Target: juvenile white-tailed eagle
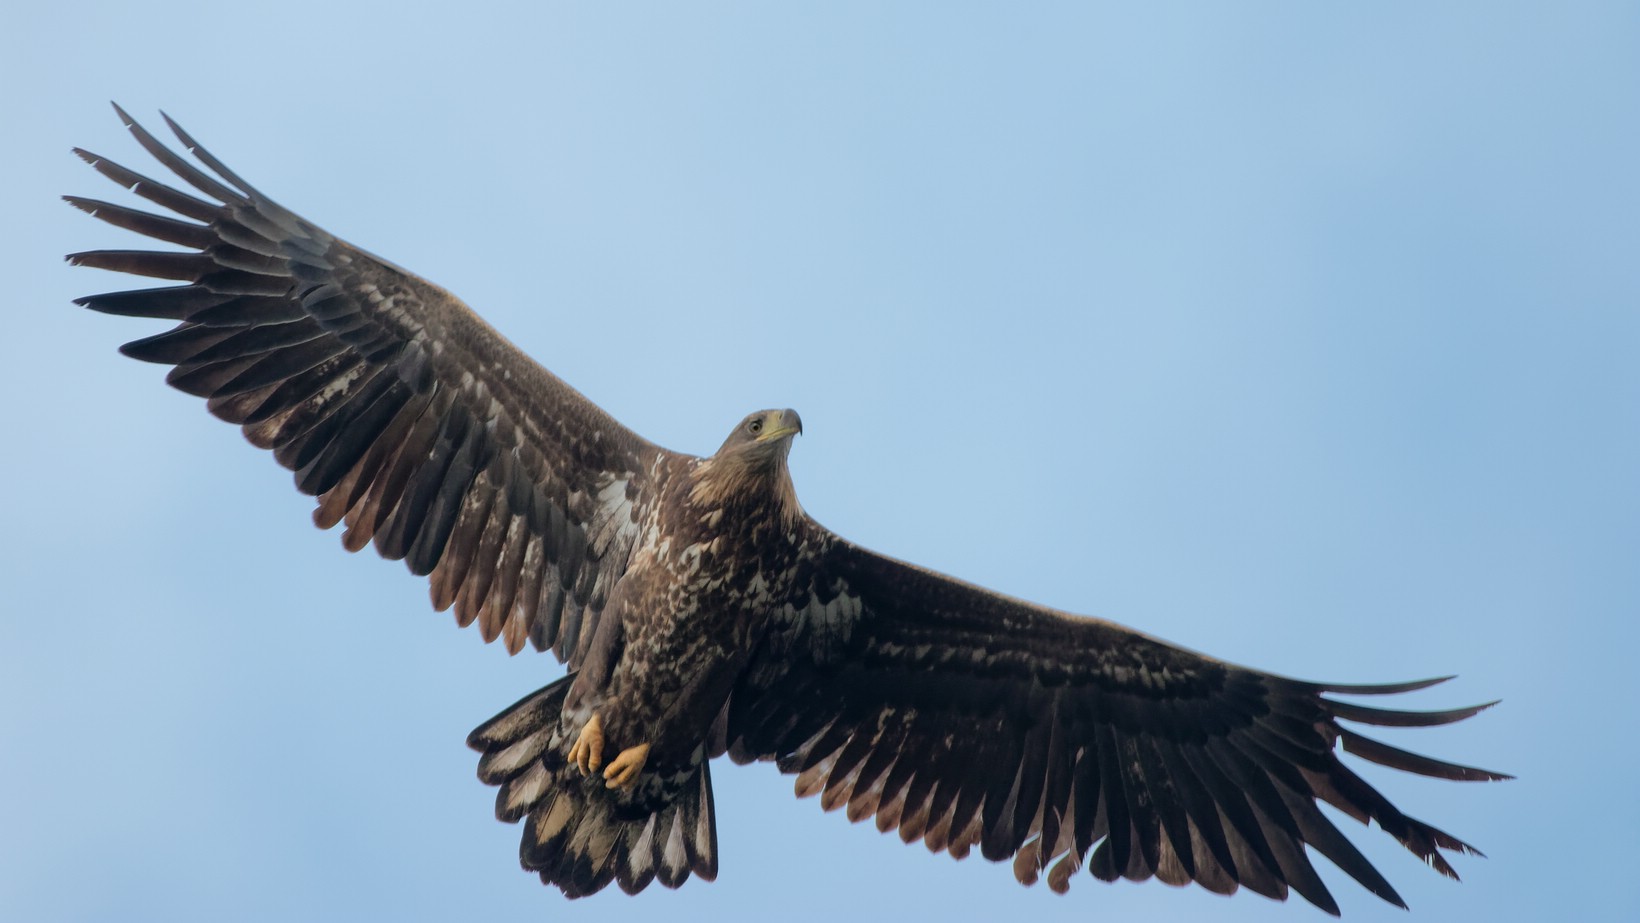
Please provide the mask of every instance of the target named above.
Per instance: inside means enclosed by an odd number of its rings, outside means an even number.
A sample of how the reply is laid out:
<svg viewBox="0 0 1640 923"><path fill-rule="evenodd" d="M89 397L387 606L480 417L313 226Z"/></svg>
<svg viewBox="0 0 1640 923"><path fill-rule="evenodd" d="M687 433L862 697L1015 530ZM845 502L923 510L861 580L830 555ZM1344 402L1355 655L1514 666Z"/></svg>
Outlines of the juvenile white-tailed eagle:
<svg viewBox="0 0 1640 923"><path fill-rule="evenodd" d="M1378 695L1420 690L1441 680L1375 685L1307 683L1235 666L1106 622L1036 606L868 551L830 532L803 513L788 475L787 452L803 425L794 410L761 410L740 421L710 458L670 452L640 438L522 353L449 293L310 224L253 189L171 122L172 131L214 176L173 152L120 111L139 144L198 193L186 193L79 149L94 169L178 218L74 196L67 201L107 222L187 249L183 252L100 250L70 255L71 263L183 283L78 299L99 312L169 319L178 326L122 347L127 356L174 366L166 378L294 471L297 488L318 498L317 525L347 524L342 543L353 552L369 544L430 580L433 605L516 653L528 642L566 662L569 674L511 706L470 734L483 782L499 787L497 817L523 821L522 864L571 897L717 875L710 760L773 761L802 794L939 852L1012 860L1017 880L1062 891L1083 864L1100 880L1156 878L1227 894L1241 886L1280 900L1293 890L1331 914L1338 908L1309 861L1307 845L1388 902L1403 904L1391 886L1318 809L1318 801L1377 824L1441 873L1457 877L1439 850L1474 852L1465 842L1403 814L1341 761L1339 749L1405 771L1458 781L1506 777L1413 754L1359 735L1339 721L1398 727L1450 724L1487 707L1416 713L1339 702L1325 694Z"/></svg>

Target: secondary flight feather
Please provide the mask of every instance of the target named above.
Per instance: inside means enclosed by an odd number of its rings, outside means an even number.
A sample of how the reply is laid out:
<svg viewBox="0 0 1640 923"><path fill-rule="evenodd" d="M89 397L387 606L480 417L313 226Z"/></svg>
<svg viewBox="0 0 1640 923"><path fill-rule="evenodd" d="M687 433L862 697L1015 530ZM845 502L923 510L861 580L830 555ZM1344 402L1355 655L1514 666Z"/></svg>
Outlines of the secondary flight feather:
<svg viewBox="0 0 1640 923"><path fill-rule="evenodd" d="M1442 852L1476 852L1465 842L1402 813L1343 762L1340 751L1411 773L1466 782L1508 777L1407 752L1365 736L1340 722L1396 727L1448 725L1489 706L1414 713L1333 699L1412 692L1442 680L1361 686L1297 681L1215 660L1109 622L1039 607L866 550L823 528L800 508L786 461L802 422L792 409L761 410L742 419L710 458L671 452L636 435L512 345L446 290L330 235L264 196L166 119L196 166L116 109L136 141L176 178L161 183L82 149L75 152L105 176L169 214L70 195L75 208L184 251L100 250L70 255L71 263L176 282L77 299L93 311L174 320L173 329L124 345L127 356L173 366L166 378L294 472L298 489L317 498L317 525L345 524L344 547L375 549L429 578L433 604L515 653L528 644L567 663L567 675L519 701L471 733L482 781L498 787L497 817L523 823L522 864L572 897L715 877L718 865L710 760L771 761L806 795L932 850L1011 861L1017 879L1063 891L1080 868L1103 880L1157 878L1229 895L1242 887L1278 900L1294 891L1330 914L1339 909L1310 862L1313 850L1386 901L1405 906L1395 890L1317 808L1320 802L1377 825L1442 874L1457 877Z"/></svg>

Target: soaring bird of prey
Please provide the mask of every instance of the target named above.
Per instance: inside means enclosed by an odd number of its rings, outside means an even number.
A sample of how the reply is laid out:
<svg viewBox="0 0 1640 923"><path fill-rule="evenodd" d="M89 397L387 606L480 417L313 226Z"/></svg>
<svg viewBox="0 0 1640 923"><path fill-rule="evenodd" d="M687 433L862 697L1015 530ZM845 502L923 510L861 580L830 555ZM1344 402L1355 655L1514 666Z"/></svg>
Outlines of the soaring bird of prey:
<svg viewBox="0 0 1640 923"><path fill-rule="evenodd" d="M186 250L98 250L70 255L74 264L181 282L77 299L93 311L175 320L175 328L123 346L126 356L174 366L166 377L295 473L296 488L317 498L317 525L345 524L344 547L375 549L429 579L433 605L515 653L528 644L567 663L567 675L511 705L469 735L482 781L498 787L496 816L522 825L521 863L570 897L715 878L718 866L710 760L767 761L796 778L796 793L937 851L1011 861L1017 880L1063 891L1083 865L1099 880L1152 878L1229 895L1242 887L1278 900L1294 891L1330 914L1339 910L1311 863L1310 848L1386 901L1405 906L1393 888L1317 808L1320 801L1380 827L1440 873L1457 877L1441 851L1475 852L1467 843L1402 813L1343 762L1341 752L1415 774L1455 780L1497 780L1507 776L1413 754L1366 737L1341 722L1397 727L1443 725L1472 716L1488 705L1427 713L1371 707L1328 696L1404 694L1441 680L1358 686L1300 681L1232 665L1106 621L1037 606L864 549L827 530L802 510L786 462L802 419L789 408L748 414L709 458L673 452L642 439L524 354L448 292L315 226L263 195L165 119L199 166L172 150L115 107L138 143L194 192L154 180L80 149L95 170L174 216L76 196L67 201L102 220Z"/></svg>

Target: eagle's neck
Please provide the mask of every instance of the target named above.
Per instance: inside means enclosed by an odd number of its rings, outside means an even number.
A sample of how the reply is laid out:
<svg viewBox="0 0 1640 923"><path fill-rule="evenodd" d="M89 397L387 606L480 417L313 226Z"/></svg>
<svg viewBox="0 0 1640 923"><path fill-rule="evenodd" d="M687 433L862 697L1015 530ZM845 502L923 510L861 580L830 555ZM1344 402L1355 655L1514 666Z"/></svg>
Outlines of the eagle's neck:
<svg viewBox="0 0 1640 923"><path fill-rule="evenodd" d="M789 526L803 514L791 480L784 451L763 456L743 451L716 455L701 462L694 472L689 497L691 504L704 513L720 512L735 518L768 521L776 519Z"/></svg>

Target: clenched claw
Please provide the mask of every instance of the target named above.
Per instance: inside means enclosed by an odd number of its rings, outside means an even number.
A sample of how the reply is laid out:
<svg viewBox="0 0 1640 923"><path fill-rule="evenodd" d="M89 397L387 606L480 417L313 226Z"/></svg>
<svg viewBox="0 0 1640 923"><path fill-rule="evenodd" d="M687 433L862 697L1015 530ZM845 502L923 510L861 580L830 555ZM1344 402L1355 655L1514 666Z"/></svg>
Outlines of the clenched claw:
<svg viewBox="0 0 1640 923"><path fill-rule="evenodd" d="M602 754L604 746L600 715L594 713L583 727L569 753L569 761L580 769L583 775L589 775L599 769L603 764Z"/></svg>
<svg viewBox="0 0 1640 923"><path fill-rule="evenodd" d="M603 774L606 781L606 788L631 791L635 786L646 762L650 744L642 743L624 750L608 765Z"/></svg>

